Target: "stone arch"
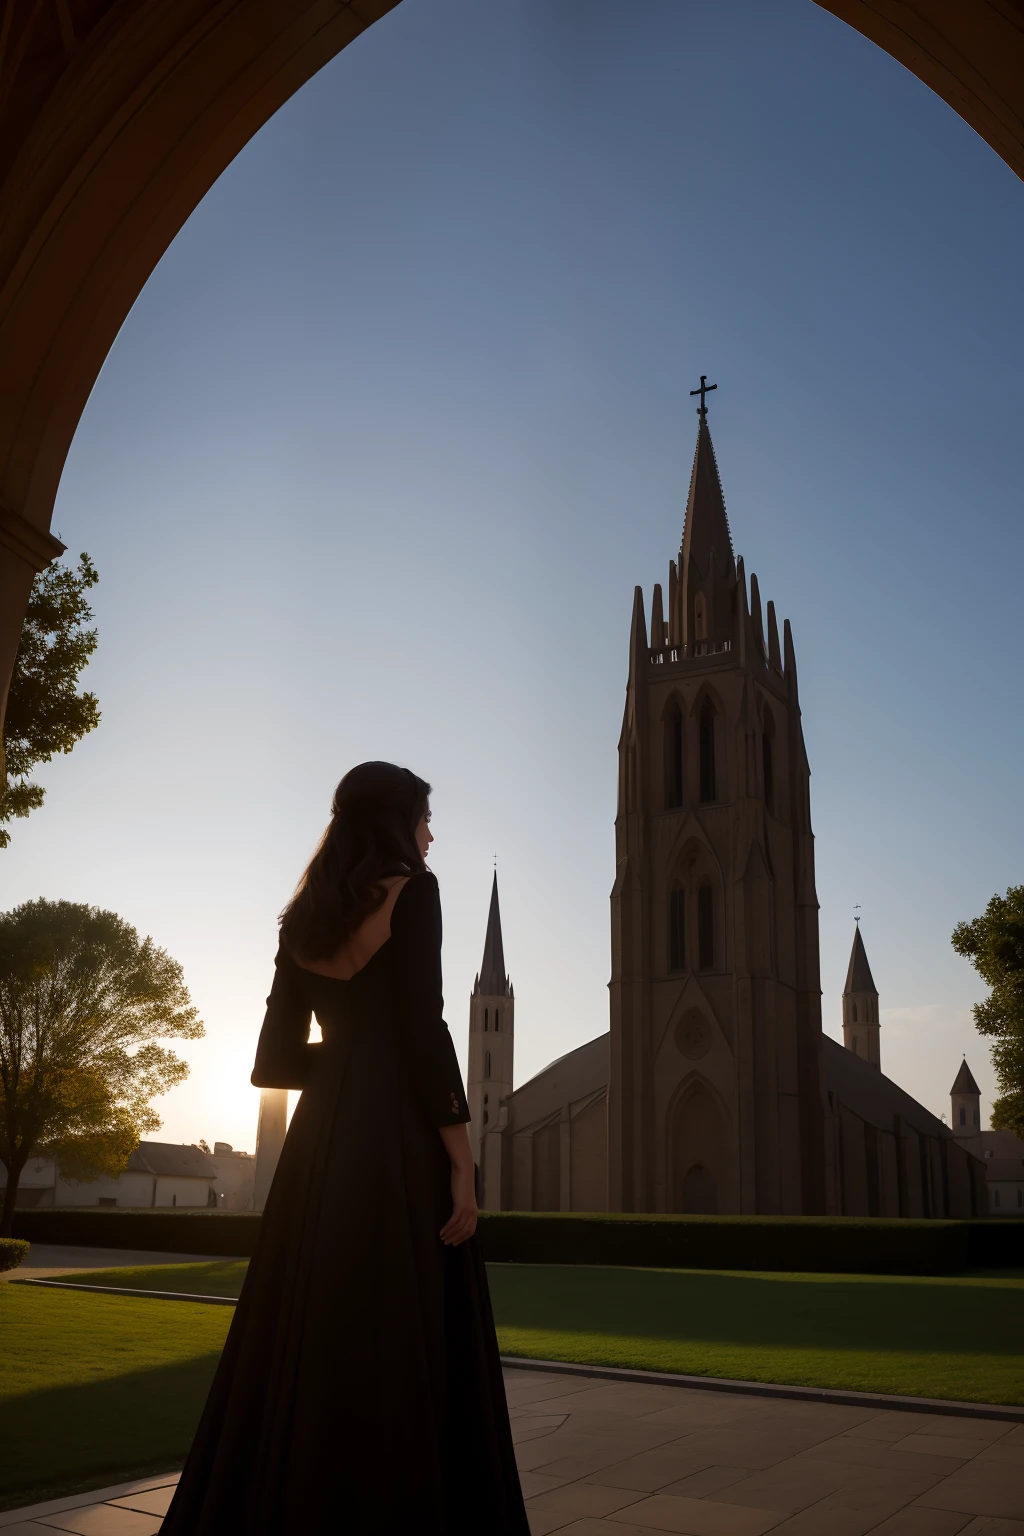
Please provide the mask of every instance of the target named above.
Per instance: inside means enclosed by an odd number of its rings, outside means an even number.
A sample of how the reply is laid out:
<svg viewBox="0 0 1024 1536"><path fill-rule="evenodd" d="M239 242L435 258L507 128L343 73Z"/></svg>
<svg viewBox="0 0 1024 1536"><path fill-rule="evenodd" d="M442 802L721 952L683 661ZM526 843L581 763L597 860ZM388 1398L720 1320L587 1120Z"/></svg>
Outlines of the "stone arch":
<svg viewBox="0 0 1024 1536"><path fill-rule="evenodd" d="M717 690L705 681L697 691L690 708L691 730L691 769L698 803L709 804L719 803L729 798L728 763L725 704Z"/></svg>
<svg viewBox="0 0 1024 1536"><path fill-rule="evenodd" d="M776 809L777 757L777 733L774 714L769 704L764 702L761 713L761 772L763 800L768 811L774 813Z"/></svg>
<svg viewBox="0 0 1024 1536"><path fill-rule="evenodd" d="M667 810L682 808L686 795L686 730L685 726L686 712L685 701L677 690L673 689L666 700L661 713L660 722L662 737L662 807Z"/></svg>
<svg viewBox="0 0 1024 1536"><path fill-rule="evenodd" d="M674 849L667 866L667 878L663 901L665 920L665 972L721 969L724 940L724 888L720 864L708 842L691 831ZM683 927L681 944L674 925L681 920ZM683 964L672 965L682 950ZM681 893L681 903L676 893Z"/></svg>
<svg viewBox="0 0 1024 1536"><path fill-rule="evenodd" d="M692 1214L719 1214L730 1205L731 1165L729 1118L720 1096L706 1077L698 1071L692 1071L683 1079L670 1103L666 1119L666 1157L668 1208L672 1212Z"/></svg>
<svg viewBox="0 0 1024 1536"><path fill-rule="evenodd" d="M57 486L78 419L116 333L161 255L221 172L274 112L330 59L393 8L398 0L373 0L325 5L322 0L184 0L140 7L121 0L79 0L18 6L10 0L0 132L0 361L5 387L0 413L0 723L32 576L61 549L48 532ZM858 0L818 0L819 4L886 50L962 115L1019 176L1024 174L1024 36L1009 6L950 0L939 17L904 6L896 20Z"/></svg>

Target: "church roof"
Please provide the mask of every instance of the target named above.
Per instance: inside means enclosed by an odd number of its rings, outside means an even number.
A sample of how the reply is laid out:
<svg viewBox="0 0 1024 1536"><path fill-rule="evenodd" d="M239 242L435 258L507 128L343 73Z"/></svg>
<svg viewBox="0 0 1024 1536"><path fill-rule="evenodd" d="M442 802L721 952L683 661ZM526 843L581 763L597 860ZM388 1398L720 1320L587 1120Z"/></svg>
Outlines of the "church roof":
<svg viewBox="0 0 1024 1536"><path fill-rule="evenodd" d="M932 1137L947 1137L951 1135L950 1129L922 1105L876 1068L829 1036L822 1034L822 1044L827 1088L844 1104L867 1122L887 1131L892 1131L894 1115L919 1132Z"/></svg>
<svg viewBox="0 0 1024 1536"><path fill-rule="evenodd" d="M141 1141L137 1149L129 1156L128 1171L146 1173L160 1177L177 1177L211 1179L217 1176L217 1166L213 1158L196 1146Z"/></svg>
<svg viewBox="0 0 1024 1536"><path fill-rule="evenodd" d="M844 992L844 994L867 993L878 995L871 973L860 929L859 923L856 927Z"/></svg>
<svg viewBox="0 0 1024 1536"><path fill-rule="evenodd" d="M493 879L483 958L479 979L479 989L481 994L489 996L508 996L508 979L505 970L496 870Z"/></svg>
<svg viewBox="0 0 1024 1536"><path fill-rule="evenodd" d="M706 417L701 414L685 518L681 553L684 563L693 564L703 578L708 574L712 549L719 571L723 573L733 557L733 548L720 477Z"/></svg>
<svg viewBox="0 0 1024 1536"><path fill-rule="evenodd" d="M955 1094L970 1095L980 1095L980 1090L972 1074L964 1057L956 1078L950 1091L951 1095Z"/></svg>

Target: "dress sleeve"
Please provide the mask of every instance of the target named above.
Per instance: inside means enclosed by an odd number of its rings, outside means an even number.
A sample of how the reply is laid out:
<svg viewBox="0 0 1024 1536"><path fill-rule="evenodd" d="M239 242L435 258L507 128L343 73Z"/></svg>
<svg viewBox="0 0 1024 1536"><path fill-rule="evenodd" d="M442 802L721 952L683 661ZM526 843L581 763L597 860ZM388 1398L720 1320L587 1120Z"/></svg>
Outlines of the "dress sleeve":
<svg viewBox="0 0 1024 1536"><path fill-rule="evenodd" d="M437 880L430 872L412 877L396 901L391 924L392 937L398 950L394 968L397 1033L412 1087L429 1121L438 1127L470 1121L465 1090L449 1029L443 1017L441 957L442 920Z"/></svg>
<svg viewBox="0 0 1024 1536"><path fill-rule="evenodd" d="M308 1043L312 1006L298 966L283 948L279 948L275 963L275 974L259 1039L251 1081L255 1087L299 1089L304 1087L318 1047Z"/></svg>

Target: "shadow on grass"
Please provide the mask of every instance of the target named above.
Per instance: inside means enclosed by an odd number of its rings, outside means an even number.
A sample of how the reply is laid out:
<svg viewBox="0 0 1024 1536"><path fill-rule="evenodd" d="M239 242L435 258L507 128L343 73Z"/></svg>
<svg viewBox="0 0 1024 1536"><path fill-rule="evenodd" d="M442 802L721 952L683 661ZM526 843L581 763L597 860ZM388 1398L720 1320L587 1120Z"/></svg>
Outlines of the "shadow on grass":
<svg viewBox="0 0 1024 1536"><path fill-rule="evenodd" d="M766 1275L692 1271L633 1270L615 1267L491 1265L488 1271L496 1320L503 1327L740 1346L1015 1356L1024 1353L1024 1298L1021 1285L963 1279Z"/></svg>
<svg viewBox="0 0 1024 1536"><path fill-rule="evenodd" d="M52 1388L7 1399L0 1406L0 1509L10 1509L91 1488L98 1488L180 1467L188 1448L219 1358L219 1351L190 1359L88 1384Z"/></svg>

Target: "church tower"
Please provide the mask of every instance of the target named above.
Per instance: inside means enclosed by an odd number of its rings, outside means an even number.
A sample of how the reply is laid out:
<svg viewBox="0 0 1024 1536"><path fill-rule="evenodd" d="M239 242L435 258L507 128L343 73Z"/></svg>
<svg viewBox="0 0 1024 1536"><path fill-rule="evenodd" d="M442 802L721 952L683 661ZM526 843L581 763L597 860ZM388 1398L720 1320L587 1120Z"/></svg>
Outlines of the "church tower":
<svg viewBox="0 0 1024 1536"><path fill-rule="evenodd" d="M735 558L701 382L698 432L679 557L670 563L667 590L655 585L648 633L642 589L635 588L625 708L620 739L615 881L611 895L612 951L608 1128L609 1210L816 1214L826 1210L824 1106L817 914L807 761L802 733L795 656L788 620L781 641L773 603L764 614L757 581Z"/></svg>
<svg viewBox="0 0 1024 1536"><path fill-rule="evenodd" d="M968 1066L965 1056L951 1090L952 1129L954 1136L960 1138L978 1135L981 1129L980 1120L980 1090Z"/></svg>
<svg viewBox="0 0 1024 1536"><path fill-rule="evenodd" d="M496 870L493 880L482 964L471 995L467 1082L468 1104L471 1118L468 1128L475 1163L480 1167L482 1138L499 1123L499 1106L513 1090L514 993L505 969ZM496 1192L488 1190L488 1170L481 1168L483 1204L500 1207Z"/></svg>
<svg viewBox="0 0 1024 1536"><path fill-rule="evenodd" d="M843 997L843 1037L846 1048L880 1071L880 1051L878 1005L878 993L872 977L858 922L855 927L855 932Z"/></svg>

